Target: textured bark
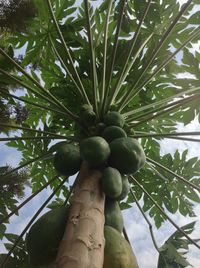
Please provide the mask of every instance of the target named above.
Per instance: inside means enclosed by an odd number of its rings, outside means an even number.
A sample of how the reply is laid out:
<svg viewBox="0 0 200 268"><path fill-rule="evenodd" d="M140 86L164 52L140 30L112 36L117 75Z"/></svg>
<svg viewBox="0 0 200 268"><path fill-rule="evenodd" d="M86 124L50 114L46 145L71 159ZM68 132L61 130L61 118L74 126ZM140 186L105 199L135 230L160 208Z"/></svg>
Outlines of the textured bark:
<svg viewBox="0 0 200 268"><path fill-rule="evenodd" d="M101 172L97 170L92 170L88 169L87 165L83 164L80 172L77 178L77 181L73 198L71 205L68 221L66 227L65 233L61 242L55 266L57 268L103 268L104 244L104 209L105 197L103 193L101 192L100 183Z"/></svg>

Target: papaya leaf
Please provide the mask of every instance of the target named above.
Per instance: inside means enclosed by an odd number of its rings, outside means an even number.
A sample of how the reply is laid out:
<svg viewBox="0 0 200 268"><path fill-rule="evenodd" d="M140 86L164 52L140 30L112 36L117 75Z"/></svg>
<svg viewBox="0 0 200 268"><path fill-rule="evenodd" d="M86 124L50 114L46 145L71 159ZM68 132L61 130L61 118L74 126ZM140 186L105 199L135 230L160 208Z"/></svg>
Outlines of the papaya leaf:
<svg viewBox="0 0 200 268"><path fill-rule="evenodd" d="M160 248L160 251L157 268L182 268L187 267L192 265L187 261L186 256L188 252L190 243L192 242L186 240L181 233L178 230L172 234L165 242ZM192 222L190 223L185 225L180 228L185 231L187 234L191 234L193 232L194 228L196 222ZM199 239L195 239L195 241L199 241Z"/></svg>

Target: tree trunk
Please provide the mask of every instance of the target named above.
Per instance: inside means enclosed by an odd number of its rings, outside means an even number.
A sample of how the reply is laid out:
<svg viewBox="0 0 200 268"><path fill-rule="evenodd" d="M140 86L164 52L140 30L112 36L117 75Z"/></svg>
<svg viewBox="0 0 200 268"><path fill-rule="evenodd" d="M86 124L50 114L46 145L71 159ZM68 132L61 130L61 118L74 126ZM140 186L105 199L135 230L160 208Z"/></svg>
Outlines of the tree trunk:
<svg viewBox="0 0 200 268"><path fill-rule="evenodd" d="M104 209L105 197L101 190L100 183L101 172L98 170L90 170L84 162L81 168L80 172L78 176L72 201L68 220L65 232L59 248L57 259L55 265L56 268L103 268L104 248Z"/></svg>

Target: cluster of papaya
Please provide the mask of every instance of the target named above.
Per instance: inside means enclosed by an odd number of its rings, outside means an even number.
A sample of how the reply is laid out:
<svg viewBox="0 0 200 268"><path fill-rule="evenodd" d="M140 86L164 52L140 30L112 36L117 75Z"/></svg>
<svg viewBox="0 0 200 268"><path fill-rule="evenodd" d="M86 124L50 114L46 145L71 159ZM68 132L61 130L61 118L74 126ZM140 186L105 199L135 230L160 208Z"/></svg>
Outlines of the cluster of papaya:
<svg viewBox="0 0 200 268"><path fill-rule="evenodd" d="M139 142L135 139L128 137L124 127L125 121L122 115L115 111L108 112L101 122L96 122L96 116L90 106L84 106L80 117L83 128L78 131L83 134L79 144L71 144L64 142L59 143L56 147L56 152L54 158L54 168L61 174L67 176L73 175L79 171L81 166L81 161L86 161L91 168L97 168L102 171L101 184L102 189L106 196L105 209L105 227L104 225L106 243L105 248L104 268L109 268L113 265L113 268L137 268L137 263L133 253L129 244L122 235L123 227L123 219L119 204L119 201L123 200L129 193L130 187L127 175L136 173L145 164L145 154ZM27 248L30 258L30 263L36 267L43 265L47 265L55 260L59 244L62 238L66 224L68 211L67 207L60 207L52 210L43 215L31 228L27 236Z"/></svg>
<svg viewBox="0 0 200 268"><path fill-rule="evenodd" d="M146 158L143 149L137 140L129 137L127 137L126 125L124 117L119 112L113 111L108 112L100 122L98 122L95 114L91 106L85 105L82 108L80 116L80 121L81 127L75 124L75 134L81 139L78 145L61 142L56 149L56 153L54 159L54 167L60 174L68 176L73 175L78 172L82 161L86 161L91 168L111 168L105 171L108 177L113 177L111 173L114 172L113 175L119 177L121 172L122 175L133 174L137 171L144 165Z"/></svg>
<svg viewBox="0 0 200 268"><path fill-rule="evenodd" d="M81 120L81 124L85 126L78 131L85 135L87 131L89 136L81 139L79 146L73 144L61 143L61 146L57 148L57 151L54 158L54 166L57 171L63 175L69 176L78 172L82 161L86 161L91 168L100 168L102 171L102 188L106 196L119 201L124 199L128 195L130 187L128 179L126 175L133 174L139 170L144 165L146 158L143 149L137 140L127 136L127 134L124 128L125 122L124 117L119 112L113 111L107 113L104 117L101 122L96 123L96 115L90 106L85 105L80 116Z"/></svg>

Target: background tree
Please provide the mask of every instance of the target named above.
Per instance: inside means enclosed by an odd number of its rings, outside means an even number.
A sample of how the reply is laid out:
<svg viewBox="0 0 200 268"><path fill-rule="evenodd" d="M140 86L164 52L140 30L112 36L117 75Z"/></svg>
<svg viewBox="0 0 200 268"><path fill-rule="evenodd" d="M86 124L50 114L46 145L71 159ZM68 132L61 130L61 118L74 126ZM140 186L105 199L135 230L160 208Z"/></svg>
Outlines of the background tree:
<svg viewBox="0 0 200 268"><path fill-rule="evenodd" d="M200 134L196 132L187 132L181 133L177 131L177 123L187 124L197 117L199 121L199 52L191 52L192 45L198 42L200 35L198 1L187 1L182 7L176 0L154 1L87 1L81 2L72 0L66 1L48 1L33 0L38 14L28 23L26 30L20 27L4 37L4 42L0 52L0 88L1 98L12 104L20 100L29 112L25 122L15 127L7 123L0 123L0 128L4 127L21 130L20 137L4 137L0 141L8 141L8 145L18 149L23 155L18 169L30 165L32 192L36 193L49 184L54 192L62 181L60 177L51 182L56 174L52 164L52 141L59 139L72 142L78 138L77 126L80 122L81 106L86 103L91 104L99 122L110 109L115 109L121 112L126 119L128 135L140 140L148 160L146 164L134 177L130 176L131 191L127 199L119 204L122 209L130 207L135 202L141 199L143 204L142 211L147 212L159 228L165 220L169 220L192 244L199 248L200 246L172 221L166 212L175 213L179 212L185 216L195 217L193 207L195 202L199 202L199 158L188 159L187 152L161 155L160 140L164 138L190 141L199 143L199 139L192 137ZM68 199L71 192L67 182L58 192ZM23 50L23 58L18 59L17 49ZM91 135L95 134L93 128L85 130ZM3 215L2 225L6 223L7 217ZM22 90L13 93L13 88ZM1 232L3 237L6 227Z"/></svg>
<svg viewBox="0 0 200 268"><path fill-rule="evenodd" d="M28 0L6 0L0 2L0 26L1 30L6 31L19 31L24 30L26 29L28 20L29 20L35 16L36 10L35 6L33 2Z"/></svg>

